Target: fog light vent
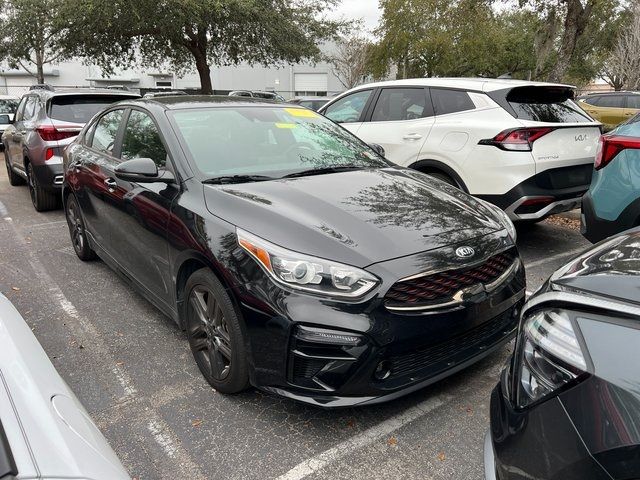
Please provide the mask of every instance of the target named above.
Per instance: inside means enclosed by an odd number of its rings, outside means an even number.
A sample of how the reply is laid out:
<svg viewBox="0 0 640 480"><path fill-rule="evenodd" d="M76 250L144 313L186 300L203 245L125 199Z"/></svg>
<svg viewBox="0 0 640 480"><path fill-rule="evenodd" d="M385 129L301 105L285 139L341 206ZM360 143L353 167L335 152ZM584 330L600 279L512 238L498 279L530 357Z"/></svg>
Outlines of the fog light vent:
<svg viewBox="0 0 640 480"><path fill-rule="evenodd" d="M374 377L378 380L384 380L391 375L392 366L391 362L386 360L382 360L384 361L379 362L374 373Z"/></svg>

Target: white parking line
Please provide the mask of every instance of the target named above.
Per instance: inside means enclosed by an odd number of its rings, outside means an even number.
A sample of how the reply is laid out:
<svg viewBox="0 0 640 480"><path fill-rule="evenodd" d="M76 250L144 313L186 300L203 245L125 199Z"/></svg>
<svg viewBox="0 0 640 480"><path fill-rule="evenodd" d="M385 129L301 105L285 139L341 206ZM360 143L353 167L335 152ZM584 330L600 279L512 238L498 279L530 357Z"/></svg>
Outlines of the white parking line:
<svg viewBox="0 0 640 480"><path fill-rule="evenodd" d="M278 477L277 480L300 480L310 475L357 450L361 449L390 434L398 429L443 405L453 397L447 395L440 395L425 400L397 415L390 418L354 436L319 454L300 463L284 474Z"/></svg>
<svg viewBox="0 0 640 480"><path fill-rule="evenodd" d="M174 443L170 436L165 432L160 423L156 420L150 420L147 426L149 431L152 435L157 443L159 444L166 454L168 456L171 458L175 457L177 452L177 448Z"/></svg>
<svg viewBox="0 0 640 480"><path fill-rule="evenodd" d="M566 257L571 257L585 250L586 247L579 248L559 253L550 257L542 258L525 264L525 268L529 268L536 267L541 265L559 260Z"/></svg>

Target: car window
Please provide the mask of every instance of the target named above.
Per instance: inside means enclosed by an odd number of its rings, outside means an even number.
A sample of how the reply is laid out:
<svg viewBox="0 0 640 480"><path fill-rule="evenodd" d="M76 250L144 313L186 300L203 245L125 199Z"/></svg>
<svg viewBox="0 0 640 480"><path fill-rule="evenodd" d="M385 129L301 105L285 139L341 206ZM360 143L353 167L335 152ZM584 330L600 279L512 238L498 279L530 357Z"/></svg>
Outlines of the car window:
<svg viewBox="0 0 640 480"><path fill-rule="evenodd" d="M632 95L628 95L627 98L626 108L636 109L640 109L640 95L634 94Z"/></svg>
<svg viewBox="0 0 640 480"><path fill-rule="evenodd" d="M593 122L593 120L573 99L574 94L572 88L549 86L525 86L512 88L506 96L506 100L518 119L554 123L580 123Z"/></svg>
<svg viewBox="0 0 640 480"><path fill-rule="evenodd" d="M0 99L0 114L11 114L15 113L18 105L18 101L14 99Z"/></svg>
<svg viewBox="0 0 640 480"><path fill-rule="evenodd" d="M636 137L640 138L640 114L638 114L622 125L618 126L614 131L610 132L615 135L625 136Z"/></svg>
<svg viewBox="0 0 640 480"><path fill-rule="evenodd" d="M100 118L96 124L90 146L97 150L113 156L113 150L115 143L116 136L122 120L123 110L119 109L109 112Z"/></svg>
<svg viewBox="0 0 640 480"><path fill-rule="evenodd" d="M599 96L590 96L582 99L582 101L590 105L595 106L599 106L599 104L601 97Z"/></svg>
<svg viewBox="0 0 640 480"><path fill-rule="evenodd" d="M617 108L624 108L625 102L625 97L622 95L606 95L601 97L598 106L602 107Z"/></svg>
<svg viewBox="0 0 640 480"><path fill-rule="evenodd" d="M475 105L469 96L467 92L446 89L432 88L431 91L431 97L434 107L435 115L441 115L475 109Z"/></svg>
<svg viewBox="0 0 640 480"><path fill-rule="evenodd" d="M52 98L49 103L49 116L53 119L82 124L86 123L96 114L112 103L125 99L125 96L107 95L62 95Z"/></svg>
<svg viewBox="0 0 640 480"><path fill-rule="evenodd" d="M371 121L390 121L409 120L421 118L427 116L427 99L425 89L421 88L386 88L381 91L372 114Z"/></svg>
<svg viewBox="0 0 640 480"><path fill-rule="evenodd" d="M363 90L348 95L338 100L327 108L324 112L325 116L334 121L340 123L358 122L362 114L364 108L373 90Z"/></svg>
<svg viewBox="0 0 640 480"><path fill-rule="evenodd" d="M245 107L234 108L211 108L176 110L171 112L184 146L197 168L207 177L242 174L280 176L309 169L334 167L379 168L389 165L362 141L319 114L305 108L293 107Z"/></svg>
<svg viewBox="0 0 640 480"><path fill-rule="evenodd" d="M38 98L34 96L28 96L23 113L22 119L25 121L32 121L36 117L38 102Z"/></svg>
<svg viewBox="0 0 640 480"><path fill-rule="evenodd" d="M159 168L165 168L167 159L167 152L162 142L160 134L157 127L149 115L139 110L132 110L129 116L124 132L123 140L122 144L121 157L126 160L137 158L151 158Z"/></svg>

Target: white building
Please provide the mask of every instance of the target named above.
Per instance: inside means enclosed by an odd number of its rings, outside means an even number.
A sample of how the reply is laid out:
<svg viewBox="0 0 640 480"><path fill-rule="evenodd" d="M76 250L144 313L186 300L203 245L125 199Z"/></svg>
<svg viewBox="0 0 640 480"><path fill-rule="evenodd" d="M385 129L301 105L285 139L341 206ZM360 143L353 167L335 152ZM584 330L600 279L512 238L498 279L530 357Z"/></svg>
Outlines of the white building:
<svg viewBox="0 0 640 480"><path fill-rule="evenodd" d="M283 67L268 67L244 65L221 67L211 66L211 75L213 87L218 93L226 93L231 90L262 90L278 92L286 98L301 95L333 95L345 90L327 63L319 63L315 65L307 64L290 65ZM170 71L156 71L134 67L109 76L103 75L101 70L95 65L87 65L77 59L56 64L45 65L45 82L53 86L66 86L105 87L111 85L124 85L134 90L143 89L200 89L199 77L196 73L179 76ZM36 83L35 77L24 71L4 68L0 64L0 94L21 95L32 85Z"/></svg>

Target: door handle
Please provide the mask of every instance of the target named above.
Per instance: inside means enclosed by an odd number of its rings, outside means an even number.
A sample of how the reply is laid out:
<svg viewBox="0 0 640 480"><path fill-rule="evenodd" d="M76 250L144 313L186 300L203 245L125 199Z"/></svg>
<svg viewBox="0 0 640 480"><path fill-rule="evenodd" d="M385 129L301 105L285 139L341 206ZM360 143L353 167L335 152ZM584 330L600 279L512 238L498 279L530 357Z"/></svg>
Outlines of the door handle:
<svg viewBox="0 0 640 480"><path fill-rule="evenodd" d="M115 191L116 187L117 189L117 184L116 180L110 177L106 179L105 178L104 182L107 186L110 192L111 191Z"/></svg>
<svg viewBox="0 0 640 480"><path fill-rule="evenodd" d="M410 133L403 136L403 139L408 140L417 140L423 137L421 136L423 135L416 133Z"/></svg>

